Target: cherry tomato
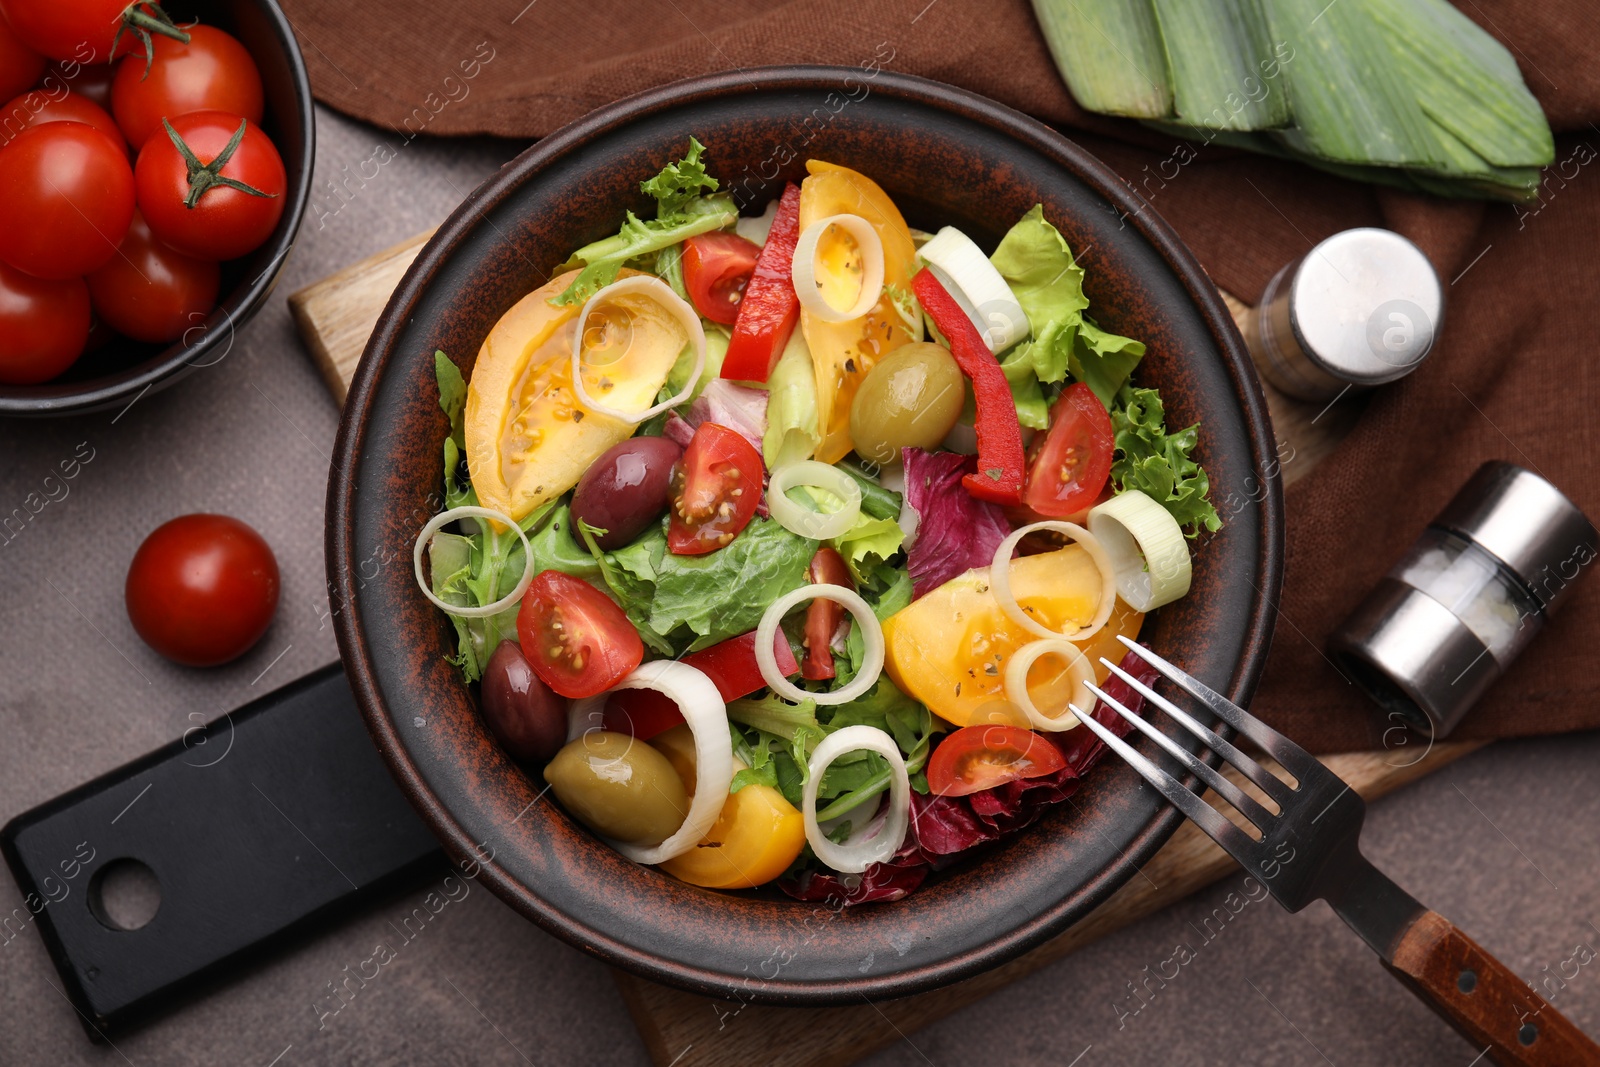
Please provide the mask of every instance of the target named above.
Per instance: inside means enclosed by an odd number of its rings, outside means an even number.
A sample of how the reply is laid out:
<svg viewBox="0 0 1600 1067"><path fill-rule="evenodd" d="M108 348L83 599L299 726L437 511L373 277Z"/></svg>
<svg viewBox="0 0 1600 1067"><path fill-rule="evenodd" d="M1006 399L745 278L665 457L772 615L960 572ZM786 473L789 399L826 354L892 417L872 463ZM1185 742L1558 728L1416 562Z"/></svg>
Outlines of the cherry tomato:
<svg viewBox="0 0 1600 1067"><path fill-rule="evenodd" d="M117 255L86 278L97 316L117 332L148 343L177 341L190 328L204 322L217 300L222 270L216 262L196 259L170 249L156 240L141 215L137 211Z"/></svg>
<svg viewBox="0 0 1600 1067"><path fill-rule="evenodd" d="M808 604L804 625L804 640L806 652L801 668L803 677L810 680L827 680L836 676L831 642L845 613L844 607L836 601L818 597ZM808 580L814 584L833 584L854 590L854 584L842 558L834 548L825 546L819 549L808 568Z"/></svg>
<svg viewBox="0 0 1600 1067"><path fill-rule="evenodd" d="M124 148L104 133L85 123L62 121L32 127L19 133L0 153L0 258L21 270L42 278L61 279L88 274L113 257L131 221L134 205L134 185Z"/></svg>
<svg viewBox="0 0 1600 1067"><path fill-rule="evenodd" d="M522 600L517 619L518 640L535 673L556 693L573 698L592 697L610 688L641 664L644 647L635 627L612 600L584 580L548 569L535 576Z"/></svg>
<svg viewBox="0 0 1600 1067"><path fill-rule="evenodd" d="M984 724L964 727L948 735L934 751L927 765L929 790L936 795L953 796L967 795L1011 781L1056 773L1066 765L1055 745L1031 730L1001 724Z"/></svg>
<svg viewBox="0 0 1600 1067"><path fill-rule="evenodd" d="M745 238L729 233L715 232L687 238L684 242L683 265L685 285L697 310L705 317L719 323L731 325L736 321L740 302L754 270L761 248Z"/></svg>
<svg viewBox="0 0 1600 1067"><path fill-rule="evenodd" d="M1036 439L1024 494L1024 503L1040 514L1059 518L1078 512L1094 503L1107 483L1111 469L1114 444L1112 425L1106 409L1086 384L1077 383L1065 389L1051 408L1049 429L1042 441Z"/></svg>
<svg viewBox="0 0 1600 1067"><path fill-rule="evenodd" d="M56 61L75 61L81 64L107 63L116 56L132 53L143 55L143 46L133 28L140 28L153 35L181 33L172 23L151 9L155 6L142 0L131 4L126 0L0 0L14 32L28 47Z"/></svg>
<svg viewBox="0 0 1600 1067"><path fill-rule="evenodd" d="M755 512L762 489L762 457L746 439L731 429L710 422L702 424L696 431L674 477L674 498L668 533L668 550L677 555L706 554L729 543L749 522Z"/></svg>
<svg viewBox="0 0 1600 1067"><path fill-rule="evenodd" d="M116 67L108 62L86 65L70 61L65 63L51 63L40 86L47 91L54 91L57 85L64 86L74 93L90 100L109 114L111 106L111 89Z"/></svg>
<svg viewBox="0 0 1600 1067"><path fill-rule="evenodd" d="M163 133L161 118L174 119L194 111L219 110L247 119L258 126L263 116L263 87L257 67L245 47L229 34L204 24L184 27L190 38L189 44L163 36L153 37L152 60L147 71L143 55L129 55L118 63L112 90L112 109L130 143L140 150L152 135Z"/></svg>
<svg viewBox="0 0 1600 1067"><path fill-rule="evenodd" d="M84 350L90 331L89 292L82 279L48 280L35 278L0 262L0 385L35 384L50 380L70 367Z"/></svg>
<svg viewBox="0 0 1600 1067"><path fill-rule="evenodd" d="M34 90L11 99L0 115L0 147L7 145L23 129L58 121L74 121L84 123L102 131L126 150L122 131L110 114L88 98L72 92L57 92L53 94L44 90Z"/></svg>
<svg viewBox="0 0 1600 1067"><path fill-rule="evenodd" d="M188 255L218 261L239 258L263 244L275 229L284 208L287 179L283 162L268 136L244 118L219 111L198 111L170 120L173 129L207 170L192 180L183 155L170 136L153 136L141 147L135 170L138 203L158 240ZM243 121L246 125L240 142L218 170L215 162L238 132ZM224 179L247 184L261 196L215 181L217 172ZM199 189L191 207L185 202Z"/></svg>
<svg viewBox="0 0 1600 1067"><path fill-rule="evenodd" d="M46 58L23 43L11 28L4 12L0 10L0 97L9 98L28 89L37 83L45 70Z"/></svg>
<svg viewBox="0 0 1600 1067"><path fill-rule="evenodd" d="M191 666L215 666L231 661L250 649L268 629L278 604L280 585L278 565L268 544L251 526L231 517L213 514L189 514L170 520L151 533L139 547L129 567L125 588L126 611L137 633L152 649L174 662Z"/></svg>

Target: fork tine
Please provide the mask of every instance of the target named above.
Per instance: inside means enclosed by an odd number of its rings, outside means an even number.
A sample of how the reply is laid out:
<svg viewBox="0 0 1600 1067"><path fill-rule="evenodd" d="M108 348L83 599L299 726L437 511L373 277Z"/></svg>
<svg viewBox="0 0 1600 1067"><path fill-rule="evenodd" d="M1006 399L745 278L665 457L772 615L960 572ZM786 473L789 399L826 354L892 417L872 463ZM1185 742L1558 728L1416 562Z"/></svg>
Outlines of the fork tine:
<svg viewBox="0 0 1600 1067"><path fill-rule="evenodd" d="M1303 770L1322 766L1299 746L1206 685L1147 648L1119 634L1117 639L1151 666L1205 705L1222 720L1259 745L1299 779L1304 779Z"/></svg>
<svg viewBox="0 0 1600 1067"><path fill-rule="evenodd" d="M1215 791L1264 833L1274 816L1253 798L1144 719L1129 712L1095 685L1091 684L1087 687L1136 729L1150 738Z"/></svg>
<svg viewBox="0 0 1600 1067"><path fill-rule="evenodd" d="M1163 710L1177 722L1242 772L1277 803L1281 809L1289 803L1292 794L1288 786L1252 758L1126 671L1102 657L1101 662L1137 692Z"/></svg>
<svg viewBox="0 0 1600 1067"><path fill-rule="evenodd" d="M1250 849L1255 843L1239 828L1175 779L1138 752L1087 713L1070 704L1069 709L1076 714L1081 723L1134 768L1147 781L1189 818L1197 824L1244 866L1250 867ZM1132 713L1104 695L1100 698L1126 717Z"/></svg>

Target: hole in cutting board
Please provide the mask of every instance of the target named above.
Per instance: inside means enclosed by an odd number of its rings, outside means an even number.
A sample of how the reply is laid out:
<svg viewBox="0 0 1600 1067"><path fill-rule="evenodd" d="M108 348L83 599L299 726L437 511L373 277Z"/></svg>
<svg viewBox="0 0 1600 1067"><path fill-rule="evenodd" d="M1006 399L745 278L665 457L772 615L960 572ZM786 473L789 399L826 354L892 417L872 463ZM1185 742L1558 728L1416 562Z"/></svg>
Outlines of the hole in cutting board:
<svg viewBox="0 0 1600 1067"><path fill-rule="evenodd" d="M112 861L96 872L87 890L87 900L91 911L101 924L113 930L130 931L142 928L154 918L161 904L161 888L155 873L148 865L132 858L121 858Z"/></svg>

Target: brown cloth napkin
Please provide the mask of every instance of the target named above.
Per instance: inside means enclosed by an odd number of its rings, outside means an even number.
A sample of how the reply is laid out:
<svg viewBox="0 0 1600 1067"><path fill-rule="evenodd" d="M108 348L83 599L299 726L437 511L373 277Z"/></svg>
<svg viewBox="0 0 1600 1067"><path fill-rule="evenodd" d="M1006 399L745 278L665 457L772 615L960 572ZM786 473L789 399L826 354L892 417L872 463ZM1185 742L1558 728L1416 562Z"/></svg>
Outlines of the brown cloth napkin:
<svg viewBox="0 0 1600 1067"><path fill-rule="evenodd" d="M1600 379L1594 338L1600 275L1600 116L1600 31L1587 0L1464 0L1463 10L1510 49L1560 137L1538 203L1524 207L1414 197L1342 181L1293 164L1207 147L1172 181L1143 187L1221 287L1253 301L1276 269L1338 229L1386 225L1419 243L1447 283L1446 324L1434 354L1418 373L1373 395L1358 425L1334 455L1287 492L1287 571L1273 651L1254 709L1314 752L1396 745L1400 735L1333 667L1322 650L1327 636L1482 461L1497 457L1537 470L1600 519ZM803 0L761 5L725 0L667 0L649 5L623 0L500 0L442 7L427 0L285 0L320 100L404 136L483 134L536 138L604 103L654 85L718 70L788 63L858 64L876 55L886 68L952 82L1062 127L1129 180L1151 174L1175 143L1129 123L1086 114L1067 95L1025 0ZM1600 580L1590 578L1455 733L1456 738L1506 737L1600 727L1600 677L1589 642L1600 636Z"/></svg>

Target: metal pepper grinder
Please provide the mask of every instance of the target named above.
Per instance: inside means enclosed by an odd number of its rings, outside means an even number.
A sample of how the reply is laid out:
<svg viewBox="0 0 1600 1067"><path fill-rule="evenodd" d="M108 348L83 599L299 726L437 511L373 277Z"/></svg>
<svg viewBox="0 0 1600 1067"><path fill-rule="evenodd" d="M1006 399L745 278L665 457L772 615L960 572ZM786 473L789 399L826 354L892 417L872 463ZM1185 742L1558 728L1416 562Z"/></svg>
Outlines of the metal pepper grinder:
<svg viewBox="0 0 1600 1067"><path fill-rule="evenodd" d="M1260 304L1242 324L1247 345L1262 377L1286 395L1313 402L1325 402L1353 388L1363 389L1397 380L1414 370L1428 354L1443 323L1443 292L1438 276L1422 251L1399 234L1379 228L1357 228L1335 234L1280 270L1268 284Z"/></svg>

